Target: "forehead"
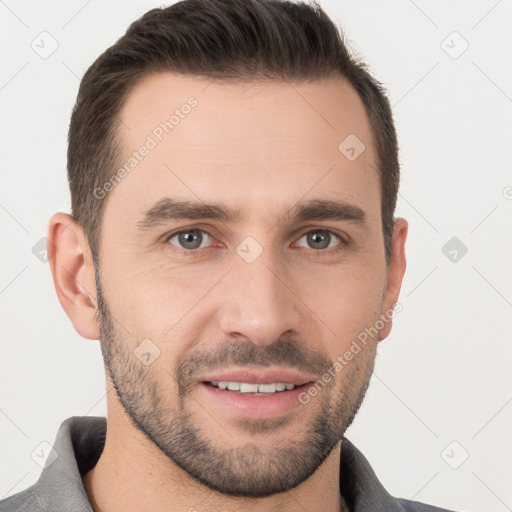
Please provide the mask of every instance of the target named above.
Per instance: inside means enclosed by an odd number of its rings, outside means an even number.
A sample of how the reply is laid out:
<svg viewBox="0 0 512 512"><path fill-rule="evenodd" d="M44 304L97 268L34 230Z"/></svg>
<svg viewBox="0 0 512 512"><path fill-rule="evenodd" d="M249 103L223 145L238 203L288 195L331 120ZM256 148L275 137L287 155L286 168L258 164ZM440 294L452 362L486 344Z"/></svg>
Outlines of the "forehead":
<svg viewBox="0 0 512 512"><path fill-rule="evenodd" d="M287 206L310 192L334 199L338 197L378 203L380 181L376 169L377 158L370 126L363 104L355 90L342 79L326 79L300 83L276 82L226 82L172 73L160 73L145 77L136 84L128 96L119 115L119 130L123 160L129 175L112 192L108 202L122 201L140 212L163 196L222 201L236 207L261 203L270 193Z"/></svg>
<svg viewBox="0 0 512 512"><path fill-rule="evenodd" d="M204 150L213 145L225 147L228 152L230 143L238 143L243 134L270 138L276 135L285 143L287 138L302 138L302 142L311 141L304 149L308 150L312 144L318 151L320 144L332 154L338 156L338 142L350 134L355 134L367 144L371 144L371 131L362 101L354 89L343 79L325 79L302 83L282 82L245 82L237 83L213 80L174 73L161 73L147 76L138 81L129 94L120 113L121 124L120 129L126 142L136 142L132 136L144 133L152 133L173 116L173 137L167 137L166 144L183 142ZM212 121L218 127L212 131ZM187 129L187 124L192 124L192 129ZM316 131L320 137L313 137Z"/></svg>

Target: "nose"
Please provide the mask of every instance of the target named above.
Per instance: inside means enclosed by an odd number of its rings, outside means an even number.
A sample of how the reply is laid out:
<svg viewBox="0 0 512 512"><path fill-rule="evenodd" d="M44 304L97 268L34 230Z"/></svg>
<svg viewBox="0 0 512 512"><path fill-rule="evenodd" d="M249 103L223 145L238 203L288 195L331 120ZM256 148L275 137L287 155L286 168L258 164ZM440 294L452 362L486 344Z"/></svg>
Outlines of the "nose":
<svg viewBox="0 0 512 512"><path fill-rule="evenodd" d="M236 262L234 268L230 271L219 292L219 323L224 336L231 337L237 335L243 335L258 345L264 346L270 344L286 332L291 331L295 334L299 333L301 322L304 322L304 313L299 310L301 302L294 288L291 276L269 251L264 251L255 262L247 263L242 260Z"/></svg>

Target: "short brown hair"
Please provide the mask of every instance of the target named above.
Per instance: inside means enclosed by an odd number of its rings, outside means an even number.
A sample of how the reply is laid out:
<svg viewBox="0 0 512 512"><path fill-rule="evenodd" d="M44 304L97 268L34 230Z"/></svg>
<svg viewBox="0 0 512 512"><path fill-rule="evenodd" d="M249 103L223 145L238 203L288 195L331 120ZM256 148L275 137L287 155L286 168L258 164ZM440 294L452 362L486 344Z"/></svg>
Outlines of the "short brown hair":
<svg viewBox="0 0 512 512"><path fill-rule="evenodd" d="M391 240L399 181L398 147L390 104L382 85L369 74L364 63L352 57L344 43L342 33L317 3L293 2L286 0L184 0L165 8L152 9L130 25L124 36L97 58L83 77L71 118L68 140L68 177L71 191L72 215L84 230L93 254L99 252L102 215L106 200L98 200L92 192L107 181L119 164L121 156L118 135L118 115L129 92L141 78L153 73L169 71L225 81L303 81L342 76L358 93L365 107L372 129L378 157L377 165L381 186L381 210L386 259L389 265L391 250Z"/></svg>

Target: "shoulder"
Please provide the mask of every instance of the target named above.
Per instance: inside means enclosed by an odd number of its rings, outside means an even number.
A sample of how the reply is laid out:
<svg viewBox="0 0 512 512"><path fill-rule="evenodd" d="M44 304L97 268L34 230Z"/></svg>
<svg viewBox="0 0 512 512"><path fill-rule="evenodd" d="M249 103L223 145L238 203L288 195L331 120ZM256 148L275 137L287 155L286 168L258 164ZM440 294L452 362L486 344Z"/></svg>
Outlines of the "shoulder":
<svg viewBox="0 0 512 512"><path fill-rule="evenodd" d="M0 512L36 512L48 510L49 504L45 495L37 489L38 485L36 484L20 492L0 501Z"/></svg>
<svg viewBox="0 0 512 512"><path fill-rule="evenodd" d="M83 484L82 477L97 461L104 445L106 426L106 419L102 417L72 417L62 422L52 447L56 458L47 458L44 468L37 482L29 488L0 501L0 512L62 512L72 510L78 512L92 512L86 491Z"/></svg>

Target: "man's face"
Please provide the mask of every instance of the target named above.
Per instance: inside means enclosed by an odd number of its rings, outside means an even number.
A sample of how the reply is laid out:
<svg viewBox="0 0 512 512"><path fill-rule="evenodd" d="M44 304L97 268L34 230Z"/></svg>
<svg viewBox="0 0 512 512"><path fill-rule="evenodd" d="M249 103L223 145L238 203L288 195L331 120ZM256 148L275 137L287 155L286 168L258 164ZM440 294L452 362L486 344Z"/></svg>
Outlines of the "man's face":
<svg viewBox="0 0 512 512"><path fill-rule="evenodd" d="M376 168L377 157L364 107L356 92L342 81L328 80L303 84L269 83L225 84L170 73L147 77L136 85L119 115L124 165L136 150L137 163L108 193L102 224L98 297L102 348L107 368L122 405L117 407L177 465L211 488L227 494L259 497L291 489L311 476L331 452L354 417L366 391L373 367L378 337L370 338L347 364L335 365L364 329L372 326L392 304L386 294L386 269L380 207L380 184ZM367 147L355 160L337 148L352 133ZM241 391L217 388L215 382L243 382ZM295 384L295 389L273 392L272 383ZM161 127L178 110L171 129ZM307 392L318 379L317 394ZM219 216L217 206L229 214Z"/></svg>

